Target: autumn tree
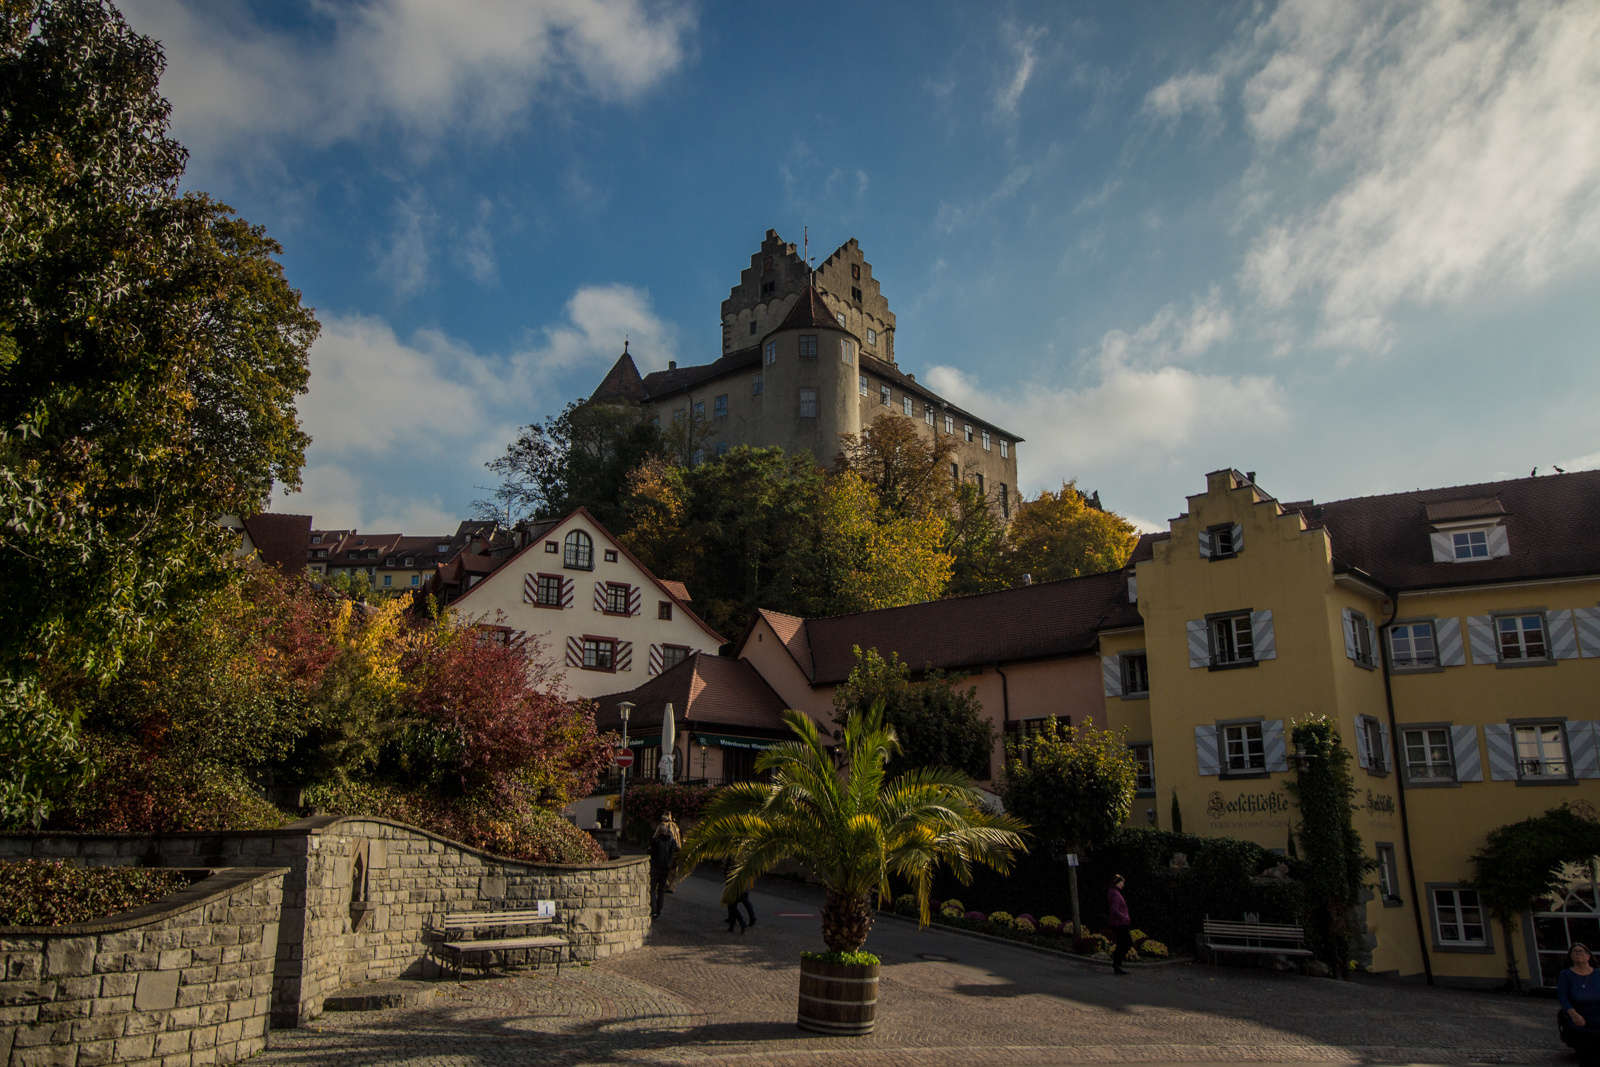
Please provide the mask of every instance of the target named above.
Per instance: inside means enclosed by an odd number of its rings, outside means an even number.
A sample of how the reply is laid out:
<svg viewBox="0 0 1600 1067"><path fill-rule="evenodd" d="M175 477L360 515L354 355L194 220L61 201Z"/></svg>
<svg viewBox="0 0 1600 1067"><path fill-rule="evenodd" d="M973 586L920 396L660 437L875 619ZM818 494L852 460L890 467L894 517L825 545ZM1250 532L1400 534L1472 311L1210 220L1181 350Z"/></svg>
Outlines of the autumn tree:
<svg viewBox="0 0 1600 1067"><path fill-rule="evenodd" d="M187 154L168 134L169 106L157 90L165 59L156 41L133 32L105 0L37 0L0 4L0 604L0 804L0 823L41 815L39 783L71 771L72 702L79 688L108 680L167 621L228 580L233 541L214 520L264 507L273 484L297 487L307 439L297 423L294 398L307 387L307 354L318 324L282 276L277 242L204 194L178 192ZM40 750L45 736L61 744Z"/></svg>
<svg viewBox="0 0 1600 1067"><path fill-rule="evenodd" d="M927 433L911 418L891 413L879 416L858 434L841 434L841 446L833 467L837 472L852 471L874 494L880 516L887 519L945 517L953 510L955 482L949 467L959 448L955 437Z"/></svg>
<svg viewBox="0 0 1600 1067"><path fill-rule="evenodd" d="M1075 482L1064 483L1059 493L1043 490L1036 499L1021 501L1007 530L1007 567L1016 582L1024 574L1031 574L1034 581L1047 581L1118 570L1125 564L1138 540L1138 533L1126 519L1093 505L1076 489Z"/></svg>
<svg viewBox="0 0 1600 1067"><path fill-rule="evenodd" d="M937 599L944 590L951 574L951 558L943 545L945 521L936 515L888 517L879 506L874 492L854 471L845 470L828 479L819 502L817 539L824 586L828 593L827 615L872 610Z"/></svg>

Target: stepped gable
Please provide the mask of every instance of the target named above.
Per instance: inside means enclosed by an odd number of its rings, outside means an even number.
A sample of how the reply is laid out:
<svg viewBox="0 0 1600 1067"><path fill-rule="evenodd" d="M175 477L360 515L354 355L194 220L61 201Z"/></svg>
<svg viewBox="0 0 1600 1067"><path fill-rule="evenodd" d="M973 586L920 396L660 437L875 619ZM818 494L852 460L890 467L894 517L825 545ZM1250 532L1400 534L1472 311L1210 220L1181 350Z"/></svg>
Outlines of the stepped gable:
<svg viewBox="0 0 1600 1067"><path fill-rule="evenodd" d="M1569 473L1326 502L1295 502L1309 526L1327 528L1337 569L1358 568L1391 589L1420 589L1600 574L1600 470ZM1430 537L1434 523L1480 518L1486 523L1498 521L1506 528L1510 555L1462 563L1433 561Z"/></svg>
<svg viewBox="0 0 1600 1067"><path fill-rule="evenodd" d="M590 397L591 401L613 401L642 402L650 398L625 342L625 350Z"/></svg>
<svg viewBox="0 0 1600 1067"><path fill-rule="evenodd" d="M834 314L828 307L815 285L811 284L802 291L784 319L776 329L767 333L767 337L789 330L815 328L829 329L843 333L859 341L855 334L840 323Z"/></svg>
<svg viewBox="0 0 1600 1067"><path fill-rule="evenodd" d="M813 685L843 683L854 666L853 649L874 647L884 654L894 651L913 672L930 666L946 669L978 668L1020 660L1097 653L1099 630L1142 624L1135 605L1127 603L1127 571L1116 571L889 609L805 621L802 626L814 666L809 677ZM794 651L793 639L784 641Z"/></svg>
<svg viewBox="0 0 1600 1067"><path fill-rule="evenodd" d="M687 728L725 727L783 736L790 734L780 715L787 705L748 661L697 653L637 688L596 698L596 724L599 731L621 731L619 705L624 699L636 705L630 714L629 731L634 739L660 732L666 703L673 704L675 718Z"/></svg>

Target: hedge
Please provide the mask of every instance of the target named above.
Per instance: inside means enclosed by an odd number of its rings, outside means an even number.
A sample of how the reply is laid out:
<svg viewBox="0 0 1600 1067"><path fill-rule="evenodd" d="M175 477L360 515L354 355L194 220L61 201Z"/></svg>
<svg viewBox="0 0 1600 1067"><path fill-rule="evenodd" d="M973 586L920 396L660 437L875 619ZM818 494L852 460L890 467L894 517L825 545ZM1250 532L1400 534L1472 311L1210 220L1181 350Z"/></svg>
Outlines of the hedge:
<svg viewBox="0 0 1600 1067"><path fill-rule="evenodd" d="M180 871L127 867L78 867L64 861L23 860L15 862L0 862L0 926L55 926L87 922L131 910L173 894L196 880L193 876Z"/></svg>

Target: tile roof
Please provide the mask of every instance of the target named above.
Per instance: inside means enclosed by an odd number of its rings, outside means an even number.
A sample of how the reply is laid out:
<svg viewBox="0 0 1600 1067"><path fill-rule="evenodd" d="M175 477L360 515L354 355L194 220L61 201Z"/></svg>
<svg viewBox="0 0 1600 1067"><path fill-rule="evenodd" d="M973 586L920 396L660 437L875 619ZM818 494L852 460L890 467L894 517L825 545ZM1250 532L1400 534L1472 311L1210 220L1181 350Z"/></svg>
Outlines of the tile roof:
<svg viewBox="0 0 1600 1067"><path fill-rule="evenodd" d="M786 704L748 661L697 653L635 689L595 698L597 726L602 731L620 731L619 704L626 699L636 705L630 714L629 733L634 738L660 732L666 703L673 705L676 722L701 728L710 727L788 736L789 731L780 716Z"/></svg>
<svg viewBox="0 0 1600 1067"><path fill-rule="evenodd" d="M643 378L643 386L649 399L659 399L695 386L703 382L753 366L760 366L760 348L756 346L730 353L709 364L653 372Z"/></svg>
<svg viewBox="0 0 1600 1067"><path fill-rule="evenodd" d="M599 385L591 395L591 400L623 400L633 402L648 400L649 394L628 351L625 342L625 350Z"/></svg>
<svg viewBox="0 0 1600 1067"><path fill-rule="evenodd" d="M1545 578L1600 574L1600 471L1587 471L1310 504L1299 510L1310 525L1328 529L1336 564L1358 568L1392 589L1422 589ZM1476 518L1498 518L1507 531L1510 555L1467 563L1433 562L1430 536L1432 523ZM1498 515L1489 509L1491 502L1502 508Z"/></svg>
<svg viewBox="0 0 1600 1067"><path fill-rule="evenodd" d="M1127 601L1127 572L1119 571L1011 588L993 592L836 617L804 620L789 638L777 631L804 670L809 658L812 685L842 683L854 666L853 647L876 647L885 654L892 650L914 671L929 666L952 670L1096 651L1098 630L1142 624L1136 608ZM776 628L793 617L761 613Z"/></svg>
<svg viewBox="0 0 1600 1067"><path fill-rule="evenodd" d="M817 287L813 284L807 286L800 294L783 321L773 330L768 332L763 339L777 333L795 329L824 328L844 333L853 338L855 334L842 324L834 312L829 309Z"/></svg>
<svg viewBox="0 0 1600 1067"><path fill-rule="evenodd" d="M242 522L263 563L285 571L298 571L305 567L311 532L312 517L307 515L261 513L245 518Z"/></svg>
<svg viewBox="0 0 1600 1067"><path fill-rule="evenodd" d="M904 391L934 402L942 410L946 410L969 423L992 430L1013 442L1024 442L1024 438L948 401L904 372L895 364L863 352L859 356L860 367L897 385Z"/></svg>
<svg viewBox="0 0 1600 1067"><path fill-rule="evenodd" d="M666 589L675 599L686 604L690 602L691 598L685 584L681 582L663 579L658 579L660 585Z"/></svg>

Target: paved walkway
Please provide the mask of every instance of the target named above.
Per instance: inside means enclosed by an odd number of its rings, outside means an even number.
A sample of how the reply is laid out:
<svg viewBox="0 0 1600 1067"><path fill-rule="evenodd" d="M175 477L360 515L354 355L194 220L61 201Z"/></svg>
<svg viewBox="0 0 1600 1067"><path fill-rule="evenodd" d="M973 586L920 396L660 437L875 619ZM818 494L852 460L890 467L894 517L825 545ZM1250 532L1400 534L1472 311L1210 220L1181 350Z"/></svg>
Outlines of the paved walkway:
<svg viewBox="0 0 1600 1067"><path fill-rule="evenodd" d="M643 950L587 967L565 967L559 981L550 972L444 983L437 1001L425 1008L377 1013L327 1013L306 1029L272 1032L272 1049L250 1063L285 1067L628 1063L744 1067L847 1067L1167 1062L1286 1063L1569 1063L1572 1057L1553 1041L1553 1003L1543 1000L1441 991L1370 980L1345 982L1200 966L1148 968L1121 979L1098 967L881 919L867 946L884 959L877 1030L865 1039L809 1035L795 1027L798 951L820 948L817 895L806 887L775 884L753 895L760 922L742 937L725 933L716 882L695 877L679 887Z"/></svg>

